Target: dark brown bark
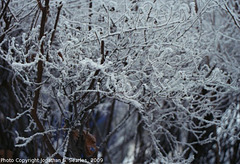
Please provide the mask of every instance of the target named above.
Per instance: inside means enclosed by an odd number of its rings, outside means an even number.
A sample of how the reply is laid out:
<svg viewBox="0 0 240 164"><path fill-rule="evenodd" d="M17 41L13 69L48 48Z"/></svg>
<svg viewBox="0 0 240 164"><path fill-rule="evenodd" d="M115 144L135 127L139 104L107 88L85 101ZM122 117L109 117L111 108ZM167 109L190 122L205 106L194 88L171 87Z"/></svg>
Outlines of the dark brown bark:
<svg viewBox="0 0 240 164"><path fill-rule="evenodd" d="M60 6L59 5L58 10L55 22L54 26L54 30L51 37L51 44L52 44L55 34L58 22L59 22L59 18L61 10L63 5L61 3Z"/></svg>
<svg viewBox="0 0 240 164"><path fill-rule="evenodd" d="M88 29L90 32L92 28L91 25L92 9L92 0L89 0L89 24Z"/></svg>
<svg viewBox="0 0 240 164"><path fill-rule="evenodd" d="M44 66L43 67L43 62L41 59L38 61L37 70L37 75L36 84L37 84L33 101L33 104L31 114L32 117L36 123L38 128L40 132L44 132L45 130L37 114L37 110L40 93L41 89L41 85L43 72ZM42 5L39 0L39 8L41 5L42 9L42 14L41 25L40 29L39 40L41 40L44 35L45 26L47 18L47 15L49 7L49 0L45 0L45 7L42 7ZM50 153L50 154L54 154L56 151L52 145L46 133L43 138ZM41 43L41 49L40 49L42 56L44 53L44 42ZM57 153L56 157L61 159L62 157L58 154Z"/></svg>
<svg viewBox="0 0 240 164"><path fill-rule="evenodd" d="M5 5L0 15L0 19L1 19L5 12L10 2L10 0L8 0Z"/></svg>

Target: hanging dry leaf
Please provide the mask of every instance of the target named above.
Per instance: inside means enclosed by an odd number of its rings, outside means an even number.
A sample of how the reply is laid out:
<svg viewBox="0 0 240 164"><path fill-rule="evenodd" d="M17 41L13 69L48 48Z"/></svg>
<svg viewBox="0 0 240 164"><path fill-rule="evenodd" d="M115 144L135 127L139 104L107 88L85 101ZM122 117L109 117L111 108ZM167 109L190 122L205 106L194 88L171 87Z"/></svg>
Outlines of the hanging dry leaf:
<svg viewBox="0 0 240 164"><path fill-rule="evenodd" d="M89 157L93 156L97 151L96 140L96 139L93 135L86 131L83 131L83 135L85 140L85 148L86 156Z"/></svg>

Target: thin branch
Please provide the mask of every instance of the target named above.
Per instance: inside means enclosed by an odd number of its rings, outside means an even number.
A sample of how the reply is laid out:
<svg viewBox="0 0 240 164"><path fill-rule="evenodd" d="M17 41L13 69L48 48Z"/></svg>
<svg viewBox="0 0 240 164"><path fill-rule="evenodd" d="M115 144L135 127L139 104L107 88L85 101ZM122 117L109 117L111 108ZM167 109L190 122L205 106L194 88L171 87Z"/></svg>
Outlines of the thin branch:
<svg viewBox="0 0 240 164"><path fill-rule="evenodd" d="M1 12L0 19L1 19L5 12L10 2L10 0L8 0L4 7L3 11Z"/></svg>
<svg viewBox="0 0 240 164"><path fill-rule="evenodd" d="M52 34L51 38L50 42L51 40L50 44L52 44L55 34L58 22L59 22L59 18L62 6L64 5L62 4L60 4L59 8L58 6L58 10L57 14L54 26L54 30Z"/></svg>
<svg viewBox="0 0 240 164"><path fill-rule="evenodd" d="M200 17L202 14L204 10L211 1L212 0L209 0L201 10L191 25L186 29L184 31L179 37L177 37L176 41L182 37L184 35L185 35L186 32L190 30Z"/></svg>
<svg viewBox="0 0 240 164"><path fill-rule="evenodd" d="M38 61L37 68L37 78L36 82L38 85L37 84L37 88L35 91L35 95L33 100L33 104L31 114L32 117L36 123L38 128L40 132L44 132L45 130L37 114L37 110L41 87L40 83L42 82L43 70L43 62L41 59ZM45 0L45 6L42 10L42 17L40 30L39 39L40 41L44 35L45 25L47 18L47 14L49 6L49 0ZM43 137L48 149L51 154L54 154L56 151L50 141L47 135L45 133ZM44 54L44 46L42 41L40 52L41 51L42 54ZM60 159L62 159L61 155L57 154L56 157ZM41 5L40 1L38 0L39 4ZM41 7L43 6L38 6Z"/></svg>
<svg viewBox="0 0 240 164"><path fill-rule="evenodd" d="M96 129L96 131L99 137L98 137L101 143L103 140L100 130L94 117L91 115L91 118ZM112 161L108 150L107 147L104 147L104 149L108 158L110 163L112 163Z"/></svg>
<svg viewBox="0 0 240 164"><path fill-rule="evenodd" d="M198 7L197 0L194 0L195 6L195 12L198 13Z"/></svg>
<svg viewBox="0 0 240 164"><path fill-rule="evenodd" d="M136 110L133 110L125 116L123 118L120 122L115 128L116 129L114 129L106 136L104 140L100 145L99 147L101 148L102 146L106 144L112 135L120 129L120 126L121 128L128 119Z"/></svg>
<svg viewBox="0 0 240 164"><path fill-rule="evenodd" d="M100 47L100 51L102 56L100 64L103 64L105 61L104 46L104 42L102 39ZM87 90L92 89L94 86L96 80L94 77L91 82L90 83L90 84ZM95 71L94 76L97 76L99 74L100 70L101 69L99 69ZM82 100L87 96L89 92L87 92L81 97L81 101ZM80 101L79 99L78 102Z"/></svg>
<svg viewBox="0 0 240 164"><path fill-rule="evenodd" d="M109 134L111 130L111 128L113 117L115 105L116 100L114 98L113 101L111 105L110 114L107 125L107 129L106 130L107 134ZM102 154L103 154L103 158L105 155L106 154L107 154L107 148L105 148ZM106 156L109 158L110 162L111 163L112 163L111 160L108 155ZM108 145L108 139L105 144Z"/></svg>
<svg viewBox="0 0 240 164"><path fill-rule="evenodd" d="M240 25L237 21L232 13L229 8L226 4L223 5L226 7L227 11L231 16L236 26L240 29Z"/></svg>
<svg viewBox="0 0 240 164"><path fill-rule="evenodd" d="M41 10L43 10L43 8L42 4L40 0L37 0L38 5Z"/></svg>

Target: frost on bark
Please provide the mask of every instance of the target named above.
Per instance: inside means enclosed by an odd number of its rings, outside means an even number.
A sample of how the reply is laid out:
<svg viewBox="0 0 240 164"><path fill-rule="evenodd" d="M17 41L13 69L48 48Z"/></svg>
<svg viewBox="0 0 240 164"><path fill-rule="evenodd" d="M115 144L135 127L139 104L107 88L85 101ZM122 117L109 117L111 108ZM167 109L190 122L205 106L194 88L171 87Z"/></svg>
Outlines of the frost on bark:
<svg viewBox="0 0 240 164"><path fill-rule="evenodd" d="M72 159L84 158L89 161L97 157L106 163L240 163L239 124L239 82L240 77L239 66L239 50L240 35L239 31L240 5L236 0L227 1L197 0L119 0L106 1L90 0L79 1L71 0L54 1L46 0L3 0L0 4L0 131L0 156L12 158L56 158L66 162Z"/></svg>

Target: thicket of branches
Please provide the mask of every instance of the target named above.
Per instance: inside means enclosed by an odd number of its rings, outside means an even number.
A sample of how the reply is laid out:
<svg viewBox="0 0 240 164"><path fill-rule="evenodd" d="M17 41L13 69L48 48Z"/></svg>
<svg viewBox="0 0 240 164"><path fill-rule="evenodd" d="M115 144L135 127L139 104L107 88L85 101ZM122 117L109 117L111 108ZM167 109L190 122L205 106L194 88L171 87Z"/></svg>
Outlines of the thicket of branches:
<svg viewBox="0 0 240 164"><path fill-rule="evenodd" d="M240 163L240 122L239 118L240 50L240 3L236 0L130 0L86 0L82 1L72 0L2 0L0 6L0 156L15 158L55 158L59 159L82 158L90 161L94 157L103 158L104 163L151 163Z"/></svg>

